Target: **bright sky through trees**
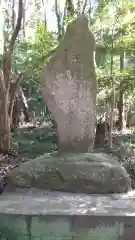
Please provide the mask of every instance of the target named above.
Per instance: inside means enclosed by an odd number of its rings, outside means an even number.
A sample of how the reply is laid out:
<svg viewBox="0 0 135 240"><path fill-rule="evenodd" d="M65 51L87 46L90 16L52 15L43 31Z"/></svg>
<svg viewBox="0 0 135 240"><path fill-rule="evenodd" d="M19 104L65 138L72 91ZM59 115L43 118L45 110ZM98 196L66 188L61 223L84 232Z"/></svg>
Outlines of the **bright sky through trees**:
<svg viewBox="0 0 135 240"><path fill-rule="evenodd" d="M48 30L52 31L56 31L57 29L57 25L56 16L54 10L55 0L40 0L38 1L41 5L42 6L40 11L37 11L36 9L35 2L37 1L31 0L26 0L25 12L25 16L26 22L30 22L35 20L36 23L38 19L39 20L44 20L45 13L46 11L46 14ZM0 2L0 53L2 52L3 46L3 29L4 13L4 9L6 8L8 1L2 0ZM35 31L34 27L32 27L28 25L26 28L26 37L28 37L33 38L34 36ZM65 3L66 0L58 0L58 3L61 11L64 9ZM96 0L87 0L92 3L90 4L93 6L94 6L96 2ZM17 13L18 9L18 1L16 1L15 10ZM73 0L73 3L76 5L77 0ZM44 8L43 5L43 1L44 3Z"/></svg>

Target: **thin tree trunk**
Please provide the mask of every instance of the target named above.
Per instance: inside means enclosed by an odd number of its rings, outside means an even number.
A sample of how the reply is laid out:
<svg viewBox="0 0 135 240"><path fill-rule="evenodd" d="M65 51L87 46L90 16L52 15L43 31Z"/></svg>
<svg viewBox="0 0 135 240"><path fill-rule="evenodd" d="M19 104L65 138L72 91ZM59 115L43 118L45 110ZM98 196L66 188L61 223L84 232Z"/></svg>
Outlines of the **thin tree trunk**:
<svg viewBox="0 0 135 240"><path fill-rule="evenodd" d="M55 0L55 11L57 22L58 38L58 41L60 41L62 36L61 35L61 19L60 12L58 4L58 2L59 1Z"/></svg>
<svg viewBox="0 0 135 240"><path fill-rule="evenodd" d="M82 11L82 14L86 13L85 12L86 7L88 3L88 0L85 0Z"/></svg>
<svg viewBox="0 0 135 240"><path fill-rule="evenodd" d="M15 8L14 10L15 6L15 0L12 0L12 31L14 31L15 25Z"/></svg>
<svg viewBox="0 0 135 240"><path fill-rule="evenodd" d="M123 128L123 108L124 110L123 105L124 107L123 100L123 92L120 88L119 98L118 109L119 114L118 121L118 129L120 132ZM121 85L120 83L120 87L121 89Z"/></svg>
<svg viewBox="0 0 135 240"><path fill-rule="evenodd" d="M110 69L110 73L112 81L112 91L113 89L112 94L112 98L110 106L110 116L109 131L109 137L108 146L111 151L112 147L112 138L113 122L114 107L115 103L115 86L113 74L113 52L114 46L113 33L113 29L112 31L112 37L111 52L111 58Z"/></svg>
<svg viewBox="0 0 135 240"><path fill-rule="evenodd" d="M81 1L79 0L77 2L77 15L78 17L81 13Z"/></svg>
<svg viewBox="0 0 135 240"><path fill-rule="evenodd" d="M15 132L15 131L19 125L19 119L20 121L19 117L21 112L20 107L19 99L17 97L14 102L13 112L12 119L11 128L11 132Z"/></svg>
<svg viewBox="0 0 135 240"><path fill-rule="evenodd" d="M123 86L123 82L121 81L119 89L120 89L119 92L119 97L118 110L119 114L118 123L118 128L120 132L123 128L123 122L124 118L123 120L124 103L124 95ZM124 50L125 49L121 48L120 57L120 71L121 73L124 67Z"/></svg>
<svg viewBox="0 0 135 240"><path fill-rule="evenodd" d="M25 30L26 25L25 12L25 10L26 0L23 2L23 7L22 16L22 20L23 34L23 38L25 38L26 32L26 28Z"/></svg>
<svg viewBox="0 0 135 240"><path fill-rule="evenodd" d="M16 93L19 89L20 84L22 80L23 75L21 74L23 73L20 73L15 82L12 86L11 88L10 97L10 101L8 109L10 110L8 110L9 116L9 118L12 119L12 115L13 111L14 103Z"/></svg>
<svg viewBox="0 0 135 240"><path fill-rule="evenodd" d="M44 19L45 27L47 30L47 19L46 12L46 8L44 0L42 0L42 6L44 10Z"/></svg>

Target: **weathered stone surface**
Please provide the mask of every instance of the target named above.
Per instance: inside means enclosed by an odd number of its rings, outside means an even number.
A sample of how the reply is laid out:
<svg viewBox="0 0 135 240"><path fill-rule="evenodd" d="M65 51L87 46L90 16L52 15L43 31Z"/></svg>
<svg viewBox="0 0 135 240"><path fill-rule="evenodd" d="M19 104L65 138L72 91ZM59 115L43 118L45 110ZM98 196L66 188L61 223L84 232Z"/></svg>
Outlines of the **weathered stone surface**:
<svg viewBox="0 0 135 240"><path fill-rule="evenodd" d="M33 160L27 162L22 164L17 168L13 170L9 177L9 186L20 187L37 187L37 188L53 190L86 193L118 193L127 192L130 188L131 183L128 175L123 167L113 158L104 154L99 153L97 154L88 153L84 154L59 154L55 153L51 155L47 154L43 156Z"/></svg>
<svg viewBox="0 0 135 240"><path fill-rule="evenodd" d="M94 127L95 123L96 101L97 85L94 64L94 53L95 45L94 38L92 34L88 28L88 21L83 16L73 22L68 26L67 31L64 38L54 53L53 52L52 58L45 68L41 81L45 103L47 104L48 108L57 124L58 142L59 152L79 152L81 153L86 152L93 147L95 135L95 131Z"/></svg>
<svg viewBox="0 0 135 240"><path fill-rule="evenodd" d="M135 192L129 192L125 194L108 194L104 195L98 194L94 195L52 192L41 190L35 189L16 189L16 193L6 192L0 197L0 239L21 240L53 240L93 240L98 239L103 240L133 240L135 235L135 211L134 213L135 205Z"/></svg>

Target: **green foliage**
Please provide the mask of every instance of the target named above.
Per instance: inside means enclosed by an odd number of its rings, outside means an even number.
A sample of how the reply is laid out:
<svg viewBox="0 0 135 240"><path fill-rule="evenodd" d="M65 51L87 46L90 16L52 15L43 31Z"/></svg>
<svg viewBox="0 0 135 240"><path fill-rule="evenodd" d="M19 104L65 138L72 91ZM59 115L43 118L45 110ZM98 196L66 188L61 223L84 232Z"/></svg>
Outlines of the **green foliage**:
<svg viewBox="0 0 135 240"><path fill-rule="evenodd" d="M111 74L111 66L113 69L113 74L121 82L121 78L125 77L128 79L125 85L125 91L131 93L135 85L134 76L135 72L133 68L129 67L126 69L120 69L120 63L119 59L120 57L121 51L124 51L126 56L129 58L129 56L134 56L135 52L135 30L134 26L135 12L135 2L131 0L131 1L124 0L116 1L118 0L109 1L103 0L99 2L98 6L93 15L93 19L91 20L93 23L92 27L98 46L99 44L103 50L100 54L104 55L104 61L101 62L97 61L97 73L99 81L99 85L101 84L102 88L108 84L108 79ZM111 61L111 56L113 57L112 62ZM107 86L110 87L110 84ZM110 4L106 3L110 2ZM113 66L110 65L113 64ZM103 56L102 59L103 60Z"/></svg>
<svg viewBox="0 0 135 240"><path fill-rule="evenodd" d="M120 83L121 79L125 78L128 79L124 82L123 87L126 95L134 96L135 80L135 71L131 66L126 69L120 69L120 54L123 49L126 57L134 56L135 52L135 30L134 26L135 22L135 0L99 0L97 6L91 13L90 17L90 21L91 27L95 37L97 45L98 44L96 57L97 67L96 71L99 84L99 89L109 88L112 87L112 75L116 87L118 90ZM57 40L57 36L48 31L47 30L44 24L39 21L37 21L35 36L34 40L24 40L17 43L14 53L13 60L13 70L16 71L20 70L24 72L24 80L22 84L26 94L30 98L38 99L36 105L38 109L43 108L44 104L41 97L40 82L39 83L40 74L45 64L49 59L49 54L58 44ZM77 4L73 4L73 1L69 1L67 0L63 10L59 12L60 16L61 26L61 30L65 30L70 21L72 21L78 15L77 10Z"/></svg>
<svg viewBox="0 0 135 240"><path fill-rule="evenodd" d="M43 67L47 58L48 53L55 47L57 43L52 33L47 31L45 28L44 24L38 22L37 25L35 37L34 41L27 40L19 41L14 52L13 61L13 70L19 69L21 71L30 73L39 74L39 72Z"/></svg>
<svg viewBox="0 0 135 240"><path fill-rule="evenodd" d="M24 72L24 79L22 83L22 85L25 91L25 93L28 98L32 98L39 99L39 101L37 101L37 108L39 108L39 105L44 106L44 102L40 100L42 95L40 87L40 75L46 62L48 61L48 55L51 50L56 47L57 43L56 39L55 38L52 33L47 31L43 23L37 22L36 32L34 41L27 40L19 41L16 45L16 47L14 51L13 60L13 71L17 71Z"/></svg>
<svg viewBox="0 0 135 240"><path fill-rule="evenodd" d="M33 45L33 53L32 60L34 60L35 68L35 70L42 70L43 67L45 63L48 59L48 53L54 49L57 45L58 44L55 38L52 33L47 31L45 28L44 24L42 24L39 22L38 21L37 26L35 40L34 44Z"/></svg>

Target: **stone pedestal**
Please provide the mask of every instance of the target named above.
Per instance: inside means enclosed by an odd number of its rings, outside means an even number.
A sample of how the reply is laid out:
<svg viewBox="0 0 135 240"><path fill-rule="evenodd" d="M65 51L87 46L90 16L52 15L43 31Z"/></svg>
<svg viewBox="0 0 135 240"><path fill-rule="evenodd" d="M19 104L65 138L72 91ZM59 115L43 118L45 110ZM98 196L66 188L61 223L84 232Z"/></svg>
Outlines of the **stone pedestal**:
<svg viewBox="0 0 135 240"><path fill-rule="evenodd" d="M134 216L135 202L134 203L135 193L132 197L127 194L115 195L97 195L93 196L80 194L72 194L53 192L53 193L41 191L35 189L35 190L26 191L26 190L16 194L6 193L0 197L0 235L1 239L20 240L42 240L46 239L51 240L93 240L95 239L106 240L110 239L115 240L133 240L135 235L135 220Z"/></svg>

